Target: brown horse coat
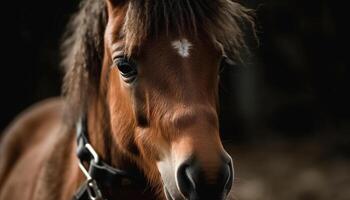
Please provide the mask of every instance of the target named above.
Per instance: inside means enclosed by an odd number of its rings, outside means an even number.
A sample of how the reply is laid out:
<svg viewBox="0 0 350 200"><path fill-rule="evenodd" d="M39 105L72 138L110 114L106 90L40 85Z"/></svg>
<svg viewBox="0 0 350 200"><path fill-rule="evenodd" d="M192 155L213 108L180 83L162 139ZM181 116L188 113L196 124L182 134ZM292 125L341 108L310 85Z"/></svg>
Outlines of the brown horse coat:
<svg viewBox="0 0 350 200"><path fill-rule="evenodd" d="M1 142L0 151L0 199L68 199L66 198L60 198L66 194L56 192L63 187L64 179L60 178L69 175L67 169L76 167L76 162L71 153L74 145L74 134L67 134L63 121L63 101L60 99L50 99L36 105L23 112L5 132ZM45 184L45 188L40 184ZM72 174L74 170L71 170Z"/></svg>

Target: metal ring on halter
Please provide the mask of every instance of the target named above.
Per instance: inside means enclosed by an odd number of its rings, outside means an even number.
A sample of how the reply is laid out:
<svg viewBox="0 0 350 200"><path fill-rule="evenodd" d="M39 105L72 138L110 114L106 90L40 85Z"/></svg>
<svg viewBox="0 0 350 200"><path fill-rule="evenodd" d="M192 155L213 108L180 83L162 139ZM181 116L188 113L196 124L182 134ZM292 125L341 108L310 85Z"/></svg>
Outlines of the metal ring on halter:
<svg viewBox="0 0 350 200"><path fill-rule="evenodd" d="M88 195L90 200L103 200L103 197L101 192L95 180L91 177L89 173L81 162L79 162L79 167L85 176L86 176L87 180L87 189Z"/></svg>
<svg viewBox="0 0 350 200"><path fill-rule="evenodd" d="M89 173L81 162L79 162L79 167L80 169L83 173L87 179L88 180L92 180L92 178Z"/></svg>
<svg viewBox="0 0 350 200"><path fill-rule="evenodd" d="M103 200L102 194L100 190L97 185L96 181L93 179L92 178L89 173L81 162L79 162L79 167L83 173L86 177L87 178L87 182L86 189L90 200Z"/></svg>
<svg viewBox="0 0 350 200"><path fill-rule="evenodd" d="M86 149L90 152L93 157L93 161L96 163L100 162L99 161L99 157L97 153L89 143L85 144ZM79 162L79 167L84 174L86 176L87 180L91 180L92 179L89 172L81 162Z"/></svg>
<svg viewBox="0 0 350 200"><path fill-rule="evenodd" d="M87 179L87 190L90 200L103 200L103 197L101 192L96 182L91 176L89 172L82 163L83 162L79 162L79 167L80 169L86 177ZM100 162L99 161L99 157L97 153L89 143L87 143L86 145L85 143L85 148L89 151L93 158L93 162L96 163Z"/></svg>
<svg viewBox="0 0 350 200"><path fill-rule="evenodd" d="M99 162L99 157L97 153L89 143L86 143L85 146L88 151L89 149L89 151L93 157L94 158L94 162L97 163Z"/></svg>

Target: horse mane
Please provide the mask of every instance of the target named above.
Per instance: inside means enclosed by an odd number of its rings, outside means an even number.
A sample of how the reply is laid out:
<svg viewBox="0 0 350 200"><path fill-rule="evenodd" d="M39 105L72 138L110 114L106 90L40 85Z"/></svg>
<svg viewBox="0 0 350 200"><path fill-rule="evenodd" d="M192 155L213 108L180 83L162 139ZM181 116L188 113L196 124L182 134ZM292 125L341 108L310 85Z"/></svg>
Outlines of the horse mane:
<svg viewBox="0 0 350 200"><path fill-rule="evenodd" d="M248 50L245 39L242 27L247 26L254 31L254 25L252 17L252 11L231 0L132 0L126 1L128 4L122 35L125 43L125 54L130 56L134 49L142 45L143 41L150 37L155 37L161 33L194 34L205 34L211 39L213 43L219 45L222 49L227 57L236 61L241 61L241 52ZM62 64L65 74L63 86L63 93L68 103L67 111L70 115L70 121L75 122L79 116L86 108L89 95L98 92L97 88L98 86L104 52L104 34L107 23L107 6L104 0L82 0L77 14L73 16L68 26L64 41L62 46L63 58Z"/></svg>
<svg viewBox="0 0 350 200"><path fill-rule="evenodd" d="M79 6L79 11L73 16L68 24L66 31L63 38L64 40L61 47L62 57L63 57L61 65L64 71L64 75L62 91L66 101L67 101L65 110L67 123L74 126L77 121L81 116L83 112L86 112L87 104L91 94L98 91L97 89L102 65L102 61L104 53L104 34L107 23L107 8L104 0L82 0Z"/></svg>

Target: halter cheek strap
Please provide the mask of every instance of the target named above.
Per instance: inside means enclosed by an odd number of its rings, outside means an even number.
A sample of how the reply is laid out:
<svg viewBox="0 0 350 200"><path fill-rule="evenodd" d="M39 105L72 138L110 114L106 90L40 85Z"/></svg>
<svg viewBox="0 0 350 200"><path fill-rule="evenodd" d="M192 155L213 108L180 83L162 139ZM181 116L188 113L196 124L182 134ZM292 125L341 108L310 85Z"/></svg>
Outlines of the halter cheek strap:
<svg viewBox="0 0 350 200"><path fill-rule="evenodd" d="M87 122L86 117L78 122L76 130L77 130L77 156L79 159L79 167L82 172L86 177L86 181L83 183L75 194L72 200L107 200L117 188L124 186L133 184L133 180L134 181L138 179L127 172L113 167L109 165L100 159L99 156L89 142L87 131Z"/></svg>

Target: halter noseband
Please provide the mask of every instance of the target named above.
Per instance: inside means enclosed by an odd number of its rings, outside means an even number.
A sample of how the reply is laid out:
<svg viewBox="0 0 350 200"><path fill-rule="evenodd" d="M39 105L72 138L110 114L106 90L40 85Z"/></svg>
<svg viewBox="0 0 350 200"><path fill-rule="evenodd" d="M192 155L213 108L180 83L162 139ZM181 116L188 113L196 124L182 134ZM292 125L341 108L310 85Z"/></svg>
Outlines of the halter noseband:
<svg viewBox="0 0 350 200"><path fill-rule="evenodd" d="M133 176L126 171L115 168L109 165L100 159L99 156L89 142L87 131L87 120L85 116L84 118L77 123L76 131L77 133L77 156L79 159L79 167L85 176L87 180L83 183L75 194L72 200L107 200L107 197L111 196L112 191L118 187L128 185L132 185L135 180L139 182L140 178Z"/></svg>

